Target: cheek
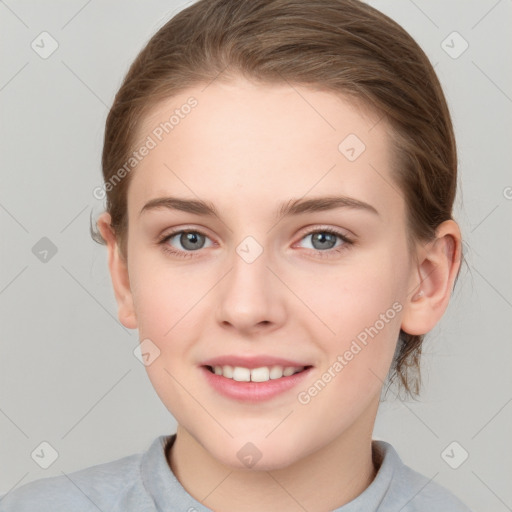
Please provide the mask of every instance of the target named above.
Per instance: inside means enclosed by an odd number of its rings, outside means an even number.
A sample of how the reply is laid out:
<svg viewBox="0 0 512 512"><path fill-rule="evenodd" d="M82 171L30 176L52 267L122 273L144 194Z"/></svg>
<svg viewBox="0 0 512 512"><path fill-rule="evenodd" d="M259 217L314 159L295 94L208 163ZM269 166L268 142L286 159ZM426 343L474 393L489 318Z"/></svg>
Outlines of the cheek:
<svg viewBox="0 0 512 512"><path fill-rule="evenodd" d="M342 400L351 401L362 395L375 393L385 380L391 364L400 330L402 305L401 300L401 292L402 286L393 269L395 266L390 255L383 254L373 262L362 261L356 265L351 265L328 276L318 277L314 288L310 288L308 298L311 308L322 323L314 318L306 322L313 335L313 321L316 328L316 337L312 336L326 356L321 369L332 393L327 393L333 401Z"/></svg>
<svg viewBox="0 0 512 512"><path fill-rule="evenodd" d="M132 286L134 305L139 327L140 338L155 338L155 343L164 343L187 324L188 317L193 315L195 306L208 289L204 280L194 278L190 271L184 267L166 265L162 257L151 257L142 253L133 258L130 278Z"/></svg>
<svg viewBox="0 0 512 512"><path fill-rule="evenodd" d="M191 409L190 393L195 397L201 390L196 388L197 379L194 372L198 370L189 364L182 364L185 360L190 361L195 341L201 337L198 331L199 324L196 318L201 306L200 300L208 288L192 286L197 280L191 279L189 274L157 265L145 264L134 269L135 288L137 292L134 296L134 305L138 321L139 339L151 341L158 356L145 368L153 387L162 402L178 421L184 422L188 420L181 415Z"/></svg>
<svg viewBox="0 0 512 512"><path fill-rule="evenodd" d="M156 346L155 351L158 355L150 365L146 366L147 373L157 393L170 410L180 410L190 399L180 383L187 383L187 390L196 394L195 386L197 379L195 373L197 369L190 362L194 360L193 352L197 342L203 338L204 320L208 313L208 301L207 292L213 286L204 275L195 277L191 271L178 266L172 268L156 258L149 261L140 257L133 260L133 280L136 291L134 295L134 305L138 322L139 340L148 340Z"/></svg>
<svg viewBox="0 0 512 512"><path fill-rule="evenodd" d="M332 267L332 271L319 272L305 280L295 281L295 290L313 314L307 318L317 317L316 322L327 340L332 340L332 344L339 348L339 341L354 338L367 328L375 324L383 315L394 324L398 323L396 302L401 300L403 285L396 273L392 258L384 254L371 258L359 258L357 262L338 267ZM378 329L382 331L383 327L379 321ZM387 321L385 331L389 330Z"/></svg>

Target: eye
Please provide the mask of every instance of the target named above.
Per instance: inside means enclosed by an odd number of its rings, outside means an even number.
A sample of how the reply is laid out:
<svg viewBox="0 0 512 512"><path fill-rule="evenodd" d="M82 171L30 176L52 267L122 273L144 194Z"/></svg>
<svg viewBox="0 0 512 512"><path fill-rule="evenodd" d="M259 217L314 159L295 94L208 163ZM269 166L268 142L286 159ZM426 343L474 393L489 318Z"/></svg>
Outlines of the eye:
<svg viewBox="0 0 512 512"><path fill-rule="evenodd" d="M158 243L164 251L173 255L184 258L193 257L195 252L206 247L210 247L214 245L206 234L197 230L187 229L183 229L165 235ZM347 249L355 243L341 232L331 228L321 228L309 232L301 238L301 241L309 239L311 240L309 249L315 252L317 257L328 257L339 253Z"/></svg>
<svg viewBox="0 0 512 512"><path fill-rule="evenodd" d="M306 247L320 253L338 253L347 249L353 244L353 241L340 232L331 228L323 228L321 229L317 229L306 234L301 240L306 240L310 239L310 247ZM321 257L327 256L327 254L318 254Z"/></svg>
<svg viewBox="0 0 512 512"><path fill-rule="evenodd" d="M205 247L205 242L209 239L207 235L197 230L180 230L166 235L159 242L165 251L181 257L189 257L193 256L193 252L197 251Z"/></svg>

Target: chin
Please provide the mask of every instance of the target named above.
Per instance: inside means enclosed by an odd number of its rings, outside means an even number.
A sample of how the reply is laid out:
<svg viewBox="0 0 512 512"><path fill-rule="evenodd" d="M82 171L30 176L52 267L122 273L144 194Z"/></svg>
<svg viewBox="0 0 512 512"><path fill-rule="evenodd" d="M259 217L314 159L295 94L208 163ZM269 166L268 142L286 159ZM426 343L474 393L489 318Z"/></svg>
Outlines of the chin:
<svg viewBox="0 0 512 512"><path fill-rule="evenodd" d="M277 436L274 440L262 439L252 441L239 437L231 439L228 441L224 440L224 444L218 444L214 441L213 446L203 445L216 460L224 465L237 470L258 471L267 471L283 469L297 462L301 457L301 453L296 450L300 443L286 443L284 439Z"/></svg>

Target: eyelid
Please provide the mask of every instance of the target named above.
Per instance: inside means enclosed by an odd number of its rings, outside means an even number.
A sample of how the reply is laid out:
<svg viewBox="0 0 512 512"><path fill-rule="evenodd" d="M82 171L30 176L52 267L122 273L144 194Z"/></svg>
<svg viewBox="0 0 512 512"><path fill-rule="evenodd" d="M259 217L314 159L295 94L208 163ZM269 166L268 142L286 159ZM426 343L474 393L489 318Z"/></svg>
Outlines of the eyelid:
<svg viewBox="0 0 512 512"><path fill-rule="evenodd" d="M195 257L197 252L197 257L200 257L203 252L204 247L196 251L189 251L175 248L168 243L169 240L185 232L197 233L211 241L213 246L218 245L202 228L186 227L176 227L170 230L172 231L159 235L156 241L156 245L161 248L164 252L174 257L186 259Z"/></svg>
<svg viewBox="0 0 512 512"><path fill-rule="evenodd" d="M340 236L343 236L353 241L357 237L352 233L345 229L328 225L321 225L314 224L303 227L299 232L299 241L303 239L306 236L323 230L327 231L331 231ZM182 232L196 232L211 239L215 238L208 234L208 229L201 226L194 225L173 227L167 233L167 229L161 234L157 236L157 241L173 236Z"/></svg>
<svg viewBox="0 0 512 512"><path fill-rule="evenodd" d="M194 225L180 225L171 228L165 229L160 233L162 234L157 235L157 239L161 240L161 239L178 234L182 232L196 232L206 236L211 239L213 238L208 229L202 226Z"/></svg>
<svg viewBox="0 0 512 512"><path fill-rule="evenodd" d="M338 253L347 249L354 245L356 237L351 234L346 234L342 228L325 225L310 225L301 229L298 240L292 245L294 246L307 237L319 233L324 232L329 233L339 238L342 243L338 246L324 250L319 250L307 248L307 252L314 252L316 257L324 258L333 257ZM199 256L207 247L200 248L196 251L177 249L167 244L167 241L176 236L185 232L197 233L210 240L213 244L209 247L220 245L207 232L207 228L191 226L179 226L171 229L170 231L159 236L157 240L157 245L162 245L164 251L182 257L194 257L195 253Z"/></svg>
<svg viewBox="0 0 512 512"><path fill-rule="evenodd" d="M319 250L312 248L306 248L307 253L313 253L315 258L333 258L340 255L344 251L348 250L356 244L356 239L350 235L350 236L342 232L341 228L336 228L329 226L319 226L315 227L311 227L307 228L306 232L303 232L294 246L298 244L308 237L318 233L328 233L338 238L341 243L331 248L324 250Z"/></svg>
<svg viewBox="0 0 512 512"><path fill-rule="evenodd" d="M355 234L354 234L346 229L326 224L313 224L305 227L300 230L300 240L305 236L318 232L325 231L331 231L340 236L348 238L352 240L356 238Z"/></svg>

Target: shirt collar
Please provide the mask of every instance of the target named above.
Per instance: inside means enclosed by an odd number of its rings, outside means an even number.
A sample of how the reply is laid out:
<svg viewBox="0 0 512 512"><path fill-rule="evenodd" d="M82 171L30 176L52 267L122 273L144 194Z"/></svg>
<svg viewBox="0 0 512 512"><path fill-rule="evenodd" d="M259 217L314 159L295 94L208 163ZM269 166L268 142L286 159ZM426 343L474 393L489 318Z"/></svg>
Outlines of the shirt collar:
<svg viewBox="0 0 512 512"><path fill-rule="evenodd" d="M199 512L211 512L211 509L207 508L195 499L185 490L172 471L167 462L166 453L166 448L170 447L176 438L176 434L159 436L152 443L141 459L141 475L143 486L153 501L158 512L168 512L175 509L176 503L185 510L194 508ZM368 487L357 497L333 512L359 512L363 510L367 512L377 512L384 500L393 479L395 471L401 462L397 453L389 443L379 440L372 440L372 452L374 458L380 466L374 479Z"/></svg>

